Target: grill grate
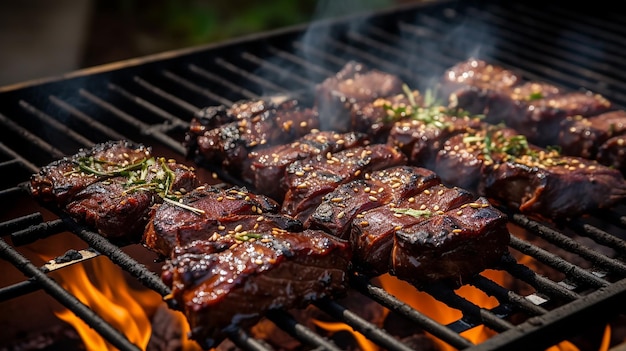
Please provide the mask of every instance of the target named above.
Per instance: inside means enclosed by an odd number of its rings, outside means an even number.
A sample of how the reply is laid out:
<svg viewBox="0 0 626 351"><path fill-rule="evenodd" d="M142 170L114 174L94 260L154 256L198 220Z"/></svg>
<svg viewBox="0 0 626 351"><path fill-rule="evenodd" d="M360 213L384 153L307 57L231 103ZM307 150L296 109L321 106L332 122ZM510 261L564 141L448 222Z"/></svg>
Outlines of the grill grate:
<svg viewBox="0 0 626 351"><path fill-rule="evenodd" d="M164 296L170 292L155 273L122 250L126 243L112 243L61 214L50 214L32 204L23 183L42 165L86 147L112 139L126 139L153 146L156 154L180 159L184 152L181 142L192 116L204 106L222 104L268 95L294 94L307 99L314 85L339 70L348 60L356 60L397 75L416 88L425 89L447 68L473 54L519 70L529 79L544 80L572 89L586 88L604 95L619 107L626 106L626 72L623 61L626 36L625 15L618 11L565 8L550 4L514 3L491 1L439 1L346 19L332 20L247 37L236 41L175 52L78 72L68 77L0 89L0 171L6 179L0 192L0 255L30 279L0 287L0 303L11 303L12 299L42 289L71 310L122 351L138 349L127 338L48 277L46 273L64 268L66 264L47 264L38 268L18 251L34 242L69 231L87 243L85 249L69 248L64 257L83 256L67 263L72 265L103 254L145 286ZM492 309L481 308L444 286L430 286L424 291L450 307L463 311L463 317L445 326L399 300L367 277L357 276L351 281L354 290L406 319L455 348L474 351L545 348L573 336L588 325L604 325L624 311L619 309L626 297L626 211L621 207L555 225L537 222L516 213L510 213L511 226L528 231L528 238L512 232L511 251L524 254L564 275L564 280L547 278L511 255L503 257L498 268L536 292L526 294L504 287L482 275L466 283L499 300L499 305ZM358 331L388 351L412 349L384 329L366 320L339 301L322 300L315 307ZM314 348L336 350L341 348L312 330L287 311L273 311L267 316L272 322L304 344ZM245 350L271 350L269 346L239 330L228 336L233 343ZM477 346L459 334L481 324L498 334ZM537 244L534 239L553 245L568 254L562 257ZM522 314L528 320L515 324L509 318Z"/></svg>

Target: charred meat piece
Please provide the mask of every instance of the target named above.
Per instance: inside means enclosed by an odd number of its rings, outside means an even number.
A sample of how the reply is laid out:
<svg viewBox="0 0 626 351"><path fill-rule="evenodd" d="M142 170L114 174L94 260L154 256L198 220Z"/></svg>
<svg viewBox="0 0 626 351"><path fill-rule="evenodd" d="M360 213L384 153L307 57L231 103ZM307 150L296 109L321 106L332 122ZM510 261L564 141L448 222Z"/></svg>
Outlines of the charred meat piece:
<svg viewBox="0 0 626 351"><path fill-rule="evenodd" d="M218 346L230 331L251 326L260 320L269 309L286 309L303 307L315 300L326 297L339 297L346 294L348 273L351 259L351 251L348 243L322 231L308 230L296 233L280 230L257 233L253 240L239 240L236 244L228 246L233 240L226 235L215 242L196 242L193 248L179 254L175 252L162 273L162 280L172 288L171 298L176 300L186 316L191 328L191 338L207 349ZM219 245L220 240L226 241L226 245ZM253 231L252 227L242 229L248 231Z"/></svg>
<svg viewBox="0 0 626 351"><path fill-rule="evenodd" d="M594 161L572 156L563 156L557 150L540 148L529 143L526 138L515 130L478 121L464 130L459 128L453 133L441 138L434 128L447 128L443 126L427 126L425 121L412 119L408 121L397 121L390 134L389 143L400 147L405 152L409 153L409 164L431 169L440 176L444 184L470 190L530 215L535 215L553 219L581 215L600 208L606 208L612 206L625 197L626 184L620 172ZM419 144L428 145L426 157L415 157L413 150ZM579 201L580 193L573 188L589 190L598 195L587 196L583 201ZM447 117L439 117L438 121L445 121ZM438 150L432 146L439 146Z"/></svg>
<svg viewBox="0 0 626 351"><path fill-rule="evenodd" d="M497 116L490 114L493 117L488 117L487 121L491 123L498 123L503 122L527 137L531 143L542 146L556 145L561 124L568 116L590 116L602 113L608 111L611 107L611 103L599 94L594 94L590 92L569 92L541 99L522 102L515 105L515 109L505 115Z"/></svg>
<svg viewBox="0 0 626 351"><path fill-rule="evenodd" d="M189 158L193 159L197 163L215 169L220 169L234 175L239 175L244 168L250 151L290 142L318 128L318 116L315 110L301 106L297 100L290 99L279 104L270 107L263 105L263 109L245 114L239 110L226 110L230 114L239 113L241 118L237 118L232 122L220 125L211 129L204 127L201 121L192 121L191 126L187 133L184 144ZM207 122L208 126L213 122Z"/></svg>
<svg viewBox="0 0 626 351"><path fill-rule="evenodd" d="M467 110L473 114L485 114L486 122L494 124L504 123L527 137L531 143L543 147L560 145L560 134L572 126L566 119L577 116L589 117L604 113L613 109L612 103L602 96L589 91L566 91L550 84L539 82L522 82L521 76L514 73L493 75L493 72L511 72L501 67L489 64L482 60L470 59L454 66L447 71L441 84L444 97L449 97L451 107ZM486 75L490 79L465 79L465 77L478 77ZM570 155L583 157L582 153Z"/></svg>
<svg viewBox="0 0 626 351"><path fill-rule="evenodd" d="M486 106L493 100L505 98L505 94L501 92L507 92L522 81L521 75L511 70L508 70L503 67L491 64L483 60L472 58L454 65L446 71L440 83L438 95L450 100L453 107L460 107L472 114L484 114Z"/></svg>
<svg viewBox="0 0 626 351"><path fill-rule="evenodd" d="M333 196L341 196L345 192L345 197L338 200L327 196L311 217L311 227L317 227L349 240L353 251L353 264L358 271L374 276L386 273L391 273L418 286L438 280L444 280L457 284L462 279L478 273L496 262L508 248L509 234L506 225L508 218L484 199L460 188L444 186L434 172L418 167L402 166L372 173L371 178L354 180L339 187ZM476 261L470 258L477 252L485 249L489 252ZM428 268L419 267L409 268L411 264L416 266L427 265ZM490 244L488 248L479 245Z"/></svg>
<svg viewBox="0 0 626 351"><path fill-rule="evenodd" d="M193 169L172 160L151 157L149 149L142 146L134 146L126 142L108 142L96 145L91 150L82 150L73 156L56 161L45 167L31 179L32 194L37 198L54 203L58 209L65 212L79 222L94 228L102 235L109 238L123 238L135 241L140 238L152 206L167 200L173 201L197 186L197 179Z"/></svg>
<svg viewBox="0 0 626 351"><path fill-rule="evenodd" d="M293 162L287 167L285 175L285 182L287 190L282 206L282 212L305 222L312 212L322 201L323 196L335 190L339 185L364 176L371 172L387 168L406 164L406 157L394 147L386 144L374 144L370 145L352 148L335 153L329 153L315 156Z"/></svg>
<svg viewBox="0 0 626 351"><path fill-rule="evenodd" d="M297 160L318 155L322 155L369 144L369 139L366 134L353 132L339 133L328 131L314 131L290 143L250 152L248 158L249 167L245 167L242 174L243 181L251 185L255 192L264 194L282 203L285 194L284 181L283 179L287 166Z"/></svg>
<svg viewBox="0 0 626 351"><path fill-rule="evenodd" d="M208 131L216 128L225 124L239 120L250 119L259 116L264 119L263 115L271 112L276 106L276 102L269 99L257 99L255 100L243 100L235 102L232 106L228 107L223 105L209 106L204 108L197 112L191 122L188 133L185 141L189 149L196 149L196 137L201 135Z"/></svg>
<svg viewBox="0 0 626 351"><path fill-rule="evenodd" d="M389 97L402 93L402 82L399 77L375 69L371 69L361 63L350 61L340 71L333 76L328 78L316 86L315 97L315 105L320 115L320 126L322 130L333 130L338 132L355 131L367 131L370 125L362 125L363 119L351 117L352 105L359 102L370 102L380 97Z"/></svg>
<svg viewBox="0 0 626 351"><path fill-rule="evenodd" d="M368 177L351 181L339 186L333 191L323 197L322 202L315 210L305 224L308 228L321 229L343 239L348 239L352 222L356 215L364 211L387 204L397 204L404 199L419 193L435 184L441 183L439 177L433 172L427 169L408 166L399 166L372 172Z"/></svg>
<svg viewBox="0 0 626 351"><path fill-rule="evenodd" d="M417 286L439 281L448 281L460 285L467 278L480 272L496 263L508 249L509 235L506 226L506 216L489 204L486 199L480 198L472 202L468 203L440 214L435 214L425 220L409 226L404 226L395 233L390 268L392 274Z"/></svg>
<svg viewBox="0 0 626 351"><path fill-rule="evenodd" d="M171 197L178 198L196 186L197 182L196 176L193 170L172 160L157 159L154 163L146 164L143 168L125 176L120 176L99 181L91 184L73 196L71 200L65 206L65 211L74 218L96 229L100 235L110 238L124 237L135 242L140 238L149 219L150 210L152 206L163 202L163 197Z"/></svg>
<svg viewBox="0 0 626 351"><path fill-rule="evenodd" d="M577 157L563 156L556 150L543 149L529 144L524 137L509 129L499 128L493 130L485 130L464 136L464 143L469 150L481 150L478 160L482 159L482 175L478 190L480 194L527 214L548 218L568 218L572 216L579 216L594 210L611 207L626 197L626 183L620 172L600 164L595 161Z"/></svg>
<svg viewBox="0 0 626 351"><path fill-rule="evenodd" d="M203 185L195 189L182 198L180 203L165 203L155 208L151 214L151 218L143 235L142 242L149 249L165 257L169 257L174 247L179 246L185 246L196 240L206 240L216 233L223 233L226 229L225 223L232 220L228 219L234 216L248 215L262 222L267 221L266 214L274 214L278 212L279 206L276 202L262 195L256 195L248 192L246 188L236 187L225 189L219 188L208 185ZM276 227L293 230L302 226L298 221L280 217L285 221L281 223L276 222Z"/></svg>
<svg viewBox="0 0 626 351"><path fill-rule="evenodd" d="M395 122L390 131L387 141L386 142L399 148L407 155L409 163L427 168L431 168L435 167L437 153L448 139L460 133L465 133L469 130L476 130L484 127L484 123L478 117L460 116L450 115L445 112L432 111L427 113L437 117L433 120L420 118L405 118Z"/></svg>
<svg viewBox="0 0 626 351"><path fill-rule="evenodd" d="M583 157L585 158L596 159L601 163L619 169L623 174L626 169L626 149L622 137L626 132L626 111L622 110L616 110L585 118L579 115L569 117L563 121L559 130L559 139L557 145L559 145L563 154Z"/></svg>
<svg viewBox="0 0 626 351"><path fill-rule="evenodd" d="M396 232L401 229L426 220L434 215L441 215L448 211L467 205L476 199L476 195L465 190L456 187L450 188L431 180L430 186L424 187L419 193L405 198L401 202L387 204L358 214L353 220L350 235L350 241L353 247L355 265L365 272L375 275L379 275L389 271L392 258L393 238ZM501 235L507 235L503 230Z"/></svg>
<svg viewBox="0 0 626 351"><path fill-rule="evenodd" d="M151 157L151 150L143 145L136 145L126 141L111 141L99 144L89 149L81 149L75 154L53 162L41 168L39 172L30 178L30 191L35 198L45 203L54 203L59 206L63 206L77 193L89 185L97 181L113 177L120 171L124 169L132 169L136 167L140 167L143 162ZM91 165L98 167L93 171L86 169Z"/></svg>

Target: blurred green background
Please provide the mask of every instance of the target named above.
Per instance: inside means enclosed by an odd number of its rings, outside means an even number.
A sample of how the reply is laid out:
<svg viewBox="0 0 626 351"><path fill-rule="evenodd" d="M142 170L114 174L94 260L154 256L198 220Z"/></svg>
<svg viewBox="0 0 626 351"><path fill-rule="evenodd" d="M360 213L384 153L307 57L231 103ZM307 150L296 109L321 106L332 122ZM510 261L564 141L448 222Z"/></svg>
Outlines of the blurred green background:
<svg viewBox="0 0 626 351"><path fill-rule="evenodd" d="M309 22L319 19L387 8L406 3L418 2L427 0L233 0L222 1L200 0L21 0L17 1L0 1L0 60L0 87L37 79L53 77L79 69L166 51L222 41L250 34Z"/></svg>
<svg viewBox="0 0 626 351"><path fill-rule="evenodd" d="M215 1L201 0L110 0L96 0L91 28L92 39L88 40L83 65L86 66L180 48L220 41L249 34L309 22L316 19L350 14L356 11L368 11L386 8L408 1L390 0L271 0L264 1L244 0Z"/></svg>

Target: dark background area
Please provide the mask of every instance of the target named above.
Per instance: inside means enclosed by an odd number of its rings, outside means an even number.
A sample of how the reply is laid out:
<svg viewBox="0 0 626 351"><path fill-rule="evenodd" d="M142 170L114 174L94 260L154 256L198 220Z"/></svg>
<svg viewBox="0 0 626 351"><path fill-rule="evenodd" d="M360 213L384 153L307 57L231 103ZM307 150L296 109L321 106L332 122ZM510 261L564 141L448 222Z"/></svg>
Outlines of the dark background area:
<svg viewBox="0 0 626 351"><path fill-rule="evenodd" d="M300 24L323 18L352 14L358 11L377 10L420 0L268 0L264 1L242 0L214 1L204 0L23 0L19 1L5 1L0 3L0 74L0 87L35 79L57 76L75 70L176 49L218 42L254 33Z"/></svg>

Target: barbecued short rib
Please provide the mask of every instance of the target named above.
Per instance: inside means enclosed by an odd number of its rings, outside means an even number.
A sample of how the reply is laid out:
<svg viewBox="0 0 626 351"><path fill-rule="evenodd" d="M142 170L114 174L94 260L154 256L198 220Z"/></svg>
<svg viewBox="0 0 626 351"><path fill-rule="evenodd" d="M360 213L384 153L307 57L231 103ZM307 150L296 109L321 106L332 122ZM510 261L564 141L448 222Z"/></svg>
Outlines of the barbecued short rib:
<svg viewBox="0 0 626 351"><path fill-rule="evenodd" d="M339 132L355 131L368 132L370 127L373 122L354 114L353 105L360 102L369 103L380 97L390 97L402 93L402 80L397 76L368 67L362 63L350 61L339 71L316 86L315 97L315 105L320 117L320 126L322 130L333 130Z"/></svg>
<svg viewBox="0 0 626 351"><path fill-rule="evenodd" d="M493 99L504 98L500 94L501 91L508 91L522 81L521 75L513 70L508 70L501 66L494 65L482 60L474 58L469 59L458 63L446 70L442 79L438 90L438 94L445 99L450 99L452 103L453 107L460 107L472 114L485 114L485 107Z"/></svg>
<svg viewBox="0 0 626 351"><path fill-rule="evenodd" d="M619 170L624 174L626 171L626 152L624 140L624 134L626 134L626 111L622 110L616 110L585 118L581 116L573 116L569 117L563 121L559 130L559 139L558 144L565 155L577 155L585 158L596 159L601 163L610 166Z"/></svg>
<svg viewBox="0 0 626 351"><path fill-rule="evenodd" d="M214 108L211 113L197 114L193 119L185 137L184 146L187 151L187 156L199 164L215 169L221 169L233 175L239 175L242 171L247 159L248 153L252 150L257 150L274 145L284 144L304 135L315 129L319 129L319 121L317 113L314 109L303 106L295 99L288 99L279 103L275 103L269 100L244 102L237 103L230 108ZM228 123L216 125L216 121L233 120Z"/></svg>
<svg viewBox="0 0 626 351"><path fill-rule="evenodd" d="M506 228L507 217L491 206L485 198L480 198L470 202L466 202L462 206L450 209L442 214L436 214L422 221L409 226L404 226L395 233L391 258L390 273L415 285L422 285L439 281L447 281L461 285L464 280L496 264L507 250L510 237Z"/></svg>
<svg viewBox="0 0 626 351"><path fill-rule="evenodd" d="M460 133L464 133L470 130L476 130L484 127L484 122L478 117L463 115L451 115L446 112L442 112L437 118L437 123L421 119L409 118L403 118L394 123L389 132L387 143L391 144L399 148L408 158L408 163L427 168L434 168L436 165L436 157L438 152L443 146L446 141L453 136ZM451 168L448 172L455 172Z"/></svg>
<svg viewBox="0 0 626 351"><path fill-rule="evenodd" d="M268 196L279 202L283 200L286 190L284 184L284 176L287 166L297 160L318 155L322 155L369 144L370 140L367 134L354 132L338 133L331 131L313 131L292 142L259 150L251 151L246 162L250 166L244 167L241 177L246 184L250 184L254 191Z"/></svg>
<svg viewBox="0 0 626 351"><path fill-rule="evenodd" d="M183 197L179 203L164 203L155 208L151 214L151 218L144 233L142 241L146 247L164 257L170 257L172 251L176 246L185 247L197 240L208 240L213 237L226 235L230 230L235 230L239 224L249 224L245 228L257 226L265 227L269 226L286 230L297 231L302 229L302 225L299 221L283 216L276 216L279 206L275 201L263 195L254 194L241 187L233 187L224 189L208 185L203 185L193 190Z"/></svg>
<svg viewBox="0 0 626 351"><path fill-rule="evenodd" d="M150 148L125 141L110 141L98 144L91 148L85 148L80 150L75 154L52 162L44 167L30 178L30 190L33 196L39 200L48 203L54 203L59 206L63 206L77 193L94 182L111 177L106 172L139 164L152 156ZM102 174L81 170L81 164L84 168L89 163L97 163Z"/></svg>
<svg viewBox="0 0 626 351"><path fill-rule="evenodd" d="M495 263L507 250L509 234L506 225L508 218L484 199L460 188L444 186L434 172L423 168L408 166L399 166L373 172L364 179L356 179L341 185L334 191L325 196L322 202L311 216L304 227L320 229L339 237L350 241L354 255L353 260L356 269L363 273L374 276L389 272L416 285L424 284L438 280L445 280L455 284ZM417 266L412 272L408 266L413 257L422 261L415 266L428 265L427 270ZM471 256L482 250L488 251L478 260L471 260ZM491 247L480 247L489 243ZM405 236L397 237L401 232Z"/></svg>
<svg viewBox="0 0 626 351"><path fill-rule="evenodd" d="M321 229L343 239L349 239L352 222L356 215L364 211L390 203L395 204L432 186L440 183L439 177L433 172L427 169L408 166L398 166L372 172L365 178L357 179L338 186L335 190L324 196L321 203L316 208L305 224L307 228Z"/></svg>
<svg viewBox="0 0 626 351"><path fill-rule="evenodd" d="M322 231L310 230L295 233L283 230L257 232L250 239L232 242L232 236L219 237L215 242L199 241L181 253L174 252L173 257L164 268L162 275L163 281L172 287L172 293L168 298L174 299L182 309L191 327L191 337L206 349L217 346L229 333L253 325L261 319L269 309L286 309L303 307L315 300L326 297L342 297L347 290L348 272L351 260L351 250L348 243ZM254 232L253 228L243 228L244 231ZM219 245L220 240L226 240L226 245Z"/></svg>
<svg viewBox="0 0 626 351"><path fill-rule="evenodd" d="M390 145L382 144L375 144L371 145L361 146L334 153L328 153L324 155L318 155L293 162L288 166L284 177L287 191L282 206L281 212L300 220L305 223L309 216L322 201L323 196L335 190L338 186L351 180L363 177L371 172L387 168L406 164L406 157L396 148Z"/></svg>
<svg viewBox="0 0 626 351"><path fill-rule="evenodd" d="M80 223L85 224L97 230L99 234L109 238L123 238L135 241L139 240L147 223L151 207L155 204L163 202L165 198L176 198L196 187L197 179L193 169L173 161L151 156L149 148L124 141L115 142L111 141L96 145L90 149L83 149L76 154L51 163L31 178L31 188L33 196L45 202L55 204L56 208L65 212Z"/></svg>
<svg viewBox="0 0 626 351"><path fill-rule="evenodd" d="M619 171L605 166L595 161L582 158L562 155L556 150L544 149L528 144L525 138L512 129L494 127L476 132L453 137L449 144L459 148L447 147L439 154L439 160L443 160L435 170L443 169L452 165L460 167L466 164L470 169L463 173L467 175L479 173L478 186L478 193L506 206L517 209L523 213L546 218L558 219L584 215L598 209L611 207L626 197L626 182ZM446 174L439 173L444 182ZM450 177L447 181L455 181Z"/></svg>
<svg viewBox="0 0 626 351"><path fill-rule="evenodd" d="M565 91L551 84L540 82L523 82L521 76L516 73L480 60L472 58L448 69L441 83L443 96L449 98L451 107L462 109L474 114L485 114L486 122L494 124L503 123L526 136L531 143L544 147L557 144L562 121L568 117L578 116L589 117L609 111L613 108L611 102L599 94L588 91Z"/></svg>

